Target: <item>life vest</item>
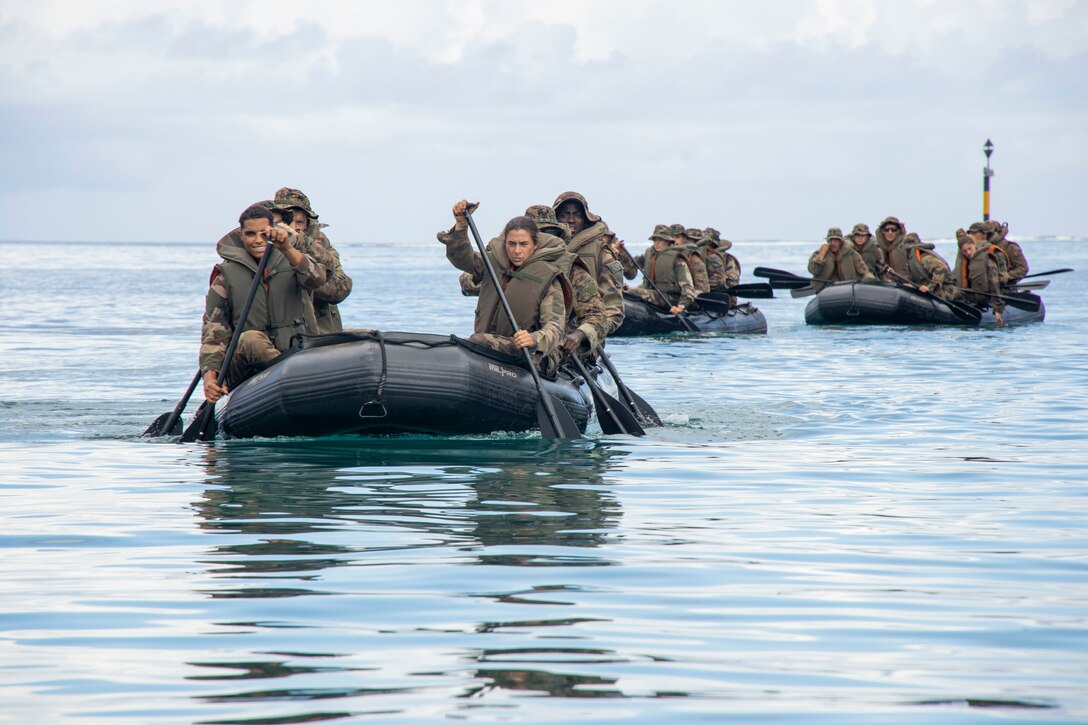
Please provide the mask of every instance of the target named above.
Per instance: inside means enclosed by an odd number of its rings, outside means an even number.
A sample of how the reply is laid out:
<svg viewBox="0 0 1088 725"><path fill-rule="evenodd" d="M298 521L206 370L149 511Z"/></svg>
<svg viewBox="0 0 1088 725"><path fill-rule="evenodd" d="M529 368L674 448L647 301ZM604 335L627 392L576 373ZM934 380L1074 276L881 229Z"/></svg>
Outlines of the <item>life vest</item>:
<svg viewBox="0 0 1088 725"><path fill-rule="evenodd" d="M996 281L991 279L991 272L990 263L993 259L996 268L997 263L994 255L979 251L968 261L963 255L959 255L954 273L957 285L971 291L964 293L968 300L977 304L988 305L991 299L984 295L974 294L976 292L997 293L998 289Z"/></svg>
<svg viewBox="0 0 1088 725"><path fill-rule="evenodd" d="M567 246L567 251L576 255L581 259L592 276L595 280L599 278L601 253L609 230L603 222L597 222L576 235Z"/></svg>
<svg viewBox="0 0 1088 725"><path fill-rule="evenodd" d="M316 320L308 293L299 283L289 262L279 250L273 249L264 273L263 282L258 289L242 330L258 330L266 333L276 348L281 351L288 350L293 336L306 332L316 332ZM220 240L217 248L224 261L217 266L218 273L225 278L229 293L233 328L237 329L240 323L240 316L258 264L244 247L239 231L235 230Z"/></svg>
<svg viewBox="0 0 1088 725"><path fill-rule="evenodd" d="M931 257L940 262L939 256L932 252L934 245L926 243L903 250L908 274L913 283L921 285L931 285L935 275L928 270L923 261L924 257Z"/></svg>
<svg viewBox="0 0 1088 725"><path fill-rule="evenodd" d="M699 293L708 292L710 288L708 273L706 262L701 249L694 242L683 245L685 252L685 258L688 263L692 276L694 289Z"/></svg>
<svg viewBox="0 0 1088 725"><path fill-rule="evenodd" d="M687 264L683 248L674 245L667 248L663 252L658 252L651 246L644 255L643 275L649 280L653 281L657 288L667 295L682 295L675 271L675 266L678 259Z"/></svg>
<svg viewBox="0 0 1088 725"><path fill-rule="evenodd" d="M541 254L542 241L536 252L520 269L512 270L488 248L488 255L499 279L505 286L505 295L518 325L514 329L501 305L497 291L488 275L482 282L475 317L474 332L494 334L510 337L519 329L531 332L540 328L540 305L554 281L559 280L564 287L564 297L569 311L569 287L557 262L561 262L561 255Z"/></svg>

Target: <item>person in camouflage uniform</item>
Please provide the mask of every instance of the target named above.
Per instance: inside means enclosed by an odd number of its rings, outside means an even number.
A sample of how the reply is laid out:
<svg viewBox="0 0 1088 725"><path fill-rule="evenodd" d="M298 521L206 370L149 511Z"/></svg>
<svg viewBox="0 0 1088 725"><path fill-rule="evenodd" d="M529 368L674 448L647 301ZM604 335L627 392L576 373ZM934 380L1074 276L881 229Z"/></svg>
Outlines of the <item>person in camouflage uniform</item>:
<svg viewBox="0 0 1088 725"><path fill-rule="evenodd" d="M314 257L325 266L328 272L327 282L312 293L312 298L318 324L316 332L324 334L344 331L338 306L352 291L353 281L343 270L339 255L322 229L328 226L318 221L319 216L312 209L307 196L299 190L285 187L275 192L274 203L278 208L290 211L292 215L291 225L296 231L312 239Z"/></svg>
<svg viewBox="0 0 1088 725"><path fill-rule="evenodd" d="M682 254L688 263L696 296L710 290L706 263L696 244L688 234L688 229L680 224L674 224L669 227L669 233L672 237L675 246L680 249Z"/></svg>
<svg viewBox="0 0 1088 725"><path fill-rule="evenodd" d="M446 258L457 268L472 275L472 282L480 286L473 335L468 339L511 355L518 355L526 348L543 374L552 375L558 366L565 327L572 296L568 282L556 263L567 252L562 240L551 235L541 235L534 221L524 216L511 219L498 239L488 245L487 252L517 321L517 330L510 324L481 256L470 247L466 215L468 201L460 200L451 207L455 222L451 230L437 233L438 240L446 246Z"/></svg>
<svg viewBox="0 0 1088 725"><path fill-rule="evenodd" d="M682 249L674 244L670 228L664 225L657 225L650 237L652 244L645 253L632 258L643 272L643 282L641 286L631 289L630 293L655 305L668 308L671 314L680 314L694 302L696 295L689 266ZM665 296L664 299L651 284L651 280Z"/></svg>
<svg viewBox="0 0 1088 725"><path fill-rule="evenodd" d="M621 288L624 268L616 258L611 246L615 236L601 217L591 211L585 198L577 192L568 191L559 195L552 204L557 220L569 228L571 237L567 244L568 251L577 255L583 260L594 277L599 290L607 323L606 335L612 333L622 325L624 317L624 308Z"/></svg>
<svg viewBox="0 0 1088 725"><path fill-rule="evenodd" d="M228 382L242 378L255 366L273 359L290 346L292 338L301 333L314 331L316 324L308 293L326 282L326 269L310 255L298 250L299 235L284 224L274 225L272 211L258 203L246 209L239 218L239 227L218 240L217 250L223 261L213 267L203 316L199 361L206 399L213 404L228 391ZM239 319L260 260L269 241L275 246L264 272L264 283L260 287L245 322ZM233 332L240 324L243 330L225 380L220 380L218 374Z"/></svg>
<svg viewBox="0 0 1088 725"><path fill-rule="evenodd" d="M878 226L880 233L877 242L881 251L884 255L886 265L898 274L904 276L909 276L907 265L905 238L905 228L898 218L889 215Z"/></svg>
<svg viewBox="0 0 1088 725"><path fill-rule="evenodd" d="M958 259L962 256L962 249L961 238L966 234L975 244L976 251L989 255L996 266L999 286L1003 286L1009 284L1008 258L1004 251L999 246L989 244L989 238L993 230L990 221L972 223L965 233L962 229L957 230L956 236L960 251L956 254Z"/></svg>
<svg viewBox="0 0 1088 725"><path fill-rule="evenodd" d="M567 355L579 354L594 355L598 347L604 340L609 330L601 294L596 281L583 257L569 251L555 262L566 276L572 293L572 307L568 318L565 337L561 345L562 352ZM566 224L559 222L553 208L547 205L532 205L524 213L537 224L541 239L548 234L560 238L569 250L572 237L571 230Z"/></svg>
<svg viewBox="0 0 1088 725"><path fill-rule="evenodd" d="M868 224L858 223L853 228L850 235L850 241L874 277L878 277L882 275L887 263L885 255L871 233Z"/></svg>
<svg viewBox="0 0 1088 725"><path fill-rule="evenodd" d="M1008 224L992 220L988 223L988 233L987 242L989 246L997 249L1004 255L1006 274L1005 284L1015 284L1029 273L1029 266L1021 246L1015 242L1007 239Z"/></svg>
<svg viewBox="0 0 1088 725"><path fill-rule="evenodd" d="M989 252L980 248L976 234L959 229L956 233L958 250L955 266L952 273L953 284L963 289L950 289L950 299L961 300L980 307L992 307L998 327L1003 325L1002 313L1005 309L1003 301L977 292L999 294L1001 289L998 259L1000 252Z"/></svg>
<svg viewBox="0 0 1088 725"><path fill-rule="evenodd" d="M714 228L708 227L701 231L697 244L705 261L710 291L724 291L728 286L726 278L726 270L727 264L725 256L717 250L716 246L720 241L720 232Z"/></svg>
<svg viewBox="0 0 1088 725"><path fill-rule="evenodd" d="M832 282L849 281L859 279L876 279L852 245L846 243L840 228L834 227L828 230L824 244L810 256L808 263L808 272L817 280L828 280ZM818 292L825 288L830 282L814 281L811 286Z"/></svg>
<svg viewBox="0 0 1088 725"><path fill-rule="evenodd" d="M948 287L952 280L951 270L947 262L935 251L935 245L922 242L916 233L906 234L903 240L904 257L908 272L905 276L922 292L932 293L945 299L952 299L955 291Z"/></svg>

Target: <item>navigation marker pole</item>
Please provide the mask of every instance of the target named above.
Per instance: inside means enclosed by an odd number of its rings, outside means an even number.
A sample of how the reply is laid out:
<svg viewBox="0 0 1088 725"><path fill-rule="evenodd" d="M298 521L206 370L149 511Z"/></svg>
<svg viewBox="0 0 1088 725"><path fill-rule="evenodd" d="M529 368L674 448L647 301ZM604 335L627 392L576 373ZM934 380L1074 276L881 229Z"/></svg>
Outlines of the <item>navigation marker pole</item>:
<svg viewBox="0 0 1088 725"><path fill-rule="evenodd" d="M990 218L990 178L995 174L990 167L990 157L994 149L994 145L988 138L983 148L986 156L986 167L984 168L983 191L983 221L988 221Z"/></svg>

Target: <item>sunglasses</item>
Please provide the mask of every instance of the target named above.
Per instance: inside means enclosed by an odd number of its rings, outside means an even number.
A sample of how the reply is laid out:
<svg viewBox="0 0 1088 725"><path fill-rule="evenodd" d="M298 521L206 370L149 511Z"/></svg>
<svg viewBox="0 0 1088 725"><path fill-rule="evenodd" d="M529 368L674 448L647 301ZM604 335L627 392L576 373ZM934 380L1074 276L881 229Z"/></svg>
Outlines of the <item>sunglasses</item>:
<svg viewBox="0 0 1088 725"><path fill-rule="evenodd" d="M880 231L885 232L897 232L899 231L899 227L885 227Z"/></svg>

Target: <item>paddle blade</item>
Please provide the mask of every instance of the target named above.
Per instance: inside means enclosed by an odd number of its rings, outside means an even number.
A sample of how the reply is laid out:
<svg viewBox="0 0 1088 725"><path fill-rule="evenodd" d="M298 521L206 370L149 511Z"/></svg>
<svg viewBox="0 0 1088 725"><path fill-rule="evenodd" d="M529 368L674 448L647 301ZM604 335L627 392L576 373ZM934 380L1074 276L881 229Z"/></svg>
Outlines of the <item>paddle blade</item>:
<svg viewBox="0 0 1088 725"><path fill-rule="evenodd" d="M799 275L784 270L762 267L756 267L753 272L753 275L757 277L768 278L776 277L793 278L799 277Z"/></svg>
<svg viewBox="0 0 1088 725"><path fill-rule="evenodd" d="M180 417L176 416L173 411L162 414L155 419L144 432L141 437L148 437L175 436L182 434L182 423ZM170 431L165 428L172 417L174 422L170 425Z"/></svg>
<svg viewBox="0 0 1088 725"><path fill-rule="evenodd" d="M636 393L628 388L624 388L631 404L634 413L641 424L651 426L662 426L663 422L653 407L640 396Z"/></svg>
<svg viewBox="0 0 1088 725"><path fill-rule="evenodd" d="M645 432L632 413L619 401L605 391L592 378L584 377L591 391L598 419L604 434L626 434L638 436L644 436Z"/></svg>
<svg viewBox="0 0 1088 725"><path fill-rule="evenodd" d="M705 310L712 311L729 312L734 306L728 299L724 300L714 298L705 294L697 297L696 302L699 307Z"/></svg>
<svg viewBox="0 0 1088 725"><path fill-rule="evenodd" d="M810 285L807 285L799 288L792 288L790 291L792 297L797 298L811 296L817 294L815 288Z"/></svg>
<svg viewBox="0 0 1088 725"><path fill-rule="evenodd" d="M934 299L944 303L957 317L967 324L978 325L981 320L981 310L962 302L944 300L934 295Z"/></svg>
<svg viewBox="0 0 1088 725"><path fill-rule="evenodd" d="M627 403L627 407L642 425L653 426L660 426L664 424L652 406L633 391L622 381L609 355L602 348L599 352L601 361L612 376L621 395Z"/></svg>
<svg viewBox="0 0 1088 725"><path fill-rule="evenodd" d="M810 285L810 280L805 278L782 278L774 277L769 279L768 284L773 289L783 289L792 290L806 287Z"/></svg>
<svg viewBox="0 0 1088 725"><path fill-rule="evenodd" d="M1050 285L1051 280L1044 280L1036 282L1018 283L1005 288L1007 290L1011 292L1021 292L1035 290L1044 289Z"/></svg>
<svg viewBox="0 0 1088 725"><path fill-rule="evenodd" d="M613 415L617 418L625 433L636 436L645 436L646 432L633 413L620 401L609 394L605 391L598 388L600 394L606 400Z"/></svg>
<svg viewBox="0 0 1088 725"><path fill-rule="evenodd" d="M1036 312L1040 309L1041 301L1038 297L1030 293L1022 293L1022 296L1013 294L1000 296L1007 305L1023 310L1031 312Z"/></svg>
<svg viewBox="0 0 1088 725"><path fill-rule="evenodd" d="M557 427L553 423L542 400L538 400L536 409L538 424L542 438L550 439L561 438L581 438L581 432L571 417L569 412L560 401L552 397L551 401L555 414ZM544 391L542 395L550 395Z"/></svg>
<svg viewBox="0 0 1088 725"><path fill-rule="evenodd" d="M206 441L214 438L218 430L214 412L215 407L204 402L198 409L193 419L180 438L179 443L185 443L197 441Z"/></svg>

